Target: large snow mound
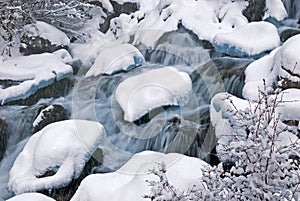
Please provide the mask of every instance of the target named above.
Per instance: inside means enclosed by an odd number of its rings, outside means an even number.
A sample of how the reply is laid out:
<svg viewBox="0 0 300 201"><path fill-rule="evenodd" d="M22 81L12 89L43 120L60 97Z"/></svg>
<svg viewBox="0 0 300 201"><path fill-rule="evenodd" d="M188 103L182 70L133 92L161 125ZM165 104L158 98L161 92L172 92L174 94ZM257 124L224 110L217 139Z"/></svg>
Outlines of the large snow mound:
<svg viewBox="0 0 300 201"><path fill-rule="evenodd" d="M41 37L41 38L49 40L51 43L51 44L62 45L67 45L71 42L70 41L66 34L55 27L51 25L41 21L37 21L36 23L32 24L25 25L23 28L27 36L32 37Z"/></svg>
<svg viewBox="0 0 300 201"><path fill-rule="evenodd" d="M111 74L118 71L124 70L129 70L137 66L142 64L144 62L144 58L137 48L130 44L120 44L122 45L112 46L114 47L105 48L99 53L96 59L94 64L86 74L87 77L100 75L103 74Z"/></svg>
<svg viewBox="0 0 300 201"><path fill-rule="evenodd" d="M7 102L20 99L24 99L35 93L39 89L47 86L52 84L56 80L60 80L70 76L73 74L72 66L65 64L70 61L71 57L66 50L59 50L53 53L46 53L27 56L20 56L11 58L3 61L0 57L0 80L8 80L15 81L17 84L5 88L0 85L0 100L3 104Z"/></svg>
<svg viewBox="0 0 300 201"><path fill-rule="evenodd" d="M277 31L276 27L270 23L266 22L252 22L233 32L217 34L214 39L214 46L219 52L223 52L235 56L254 56L269 50L272 50L280 45L280 38Z"/></svg>
<svg viewBox="0 0 300 201"><path fill-rule="evenodd" d="M23 193L25 194L18 195L7 200L8 201L55 201L55 200L42 194L38 193Z"/></svg>
<svg viewBox="0 0 300 201"><path fill-rule="evenodd" d="M15 161L13 166L10 171L9 176L9 180L8 187L16 194L27 192L37 191L47 189L57 188L68 185L72 180L79 177L85 165L100 143L101 136L104 132L104 128L100 123L83 120L66 120L50 124L40 131L34 134L28 141L24 148ZM49 170L56 172L53 176L41 177Z"/></svg>
<svg viewBox="0 0 300 201"><path fill-rule="evenodd" d="M300 52L299 48L300 44L300 35L296 35L285 42L281 47L274 50L269 54L255 61L248 66L245 72L246 77L245 80L245 85L243 89L243 97L250 100L257 100L258 96L258 89L263 89L263 78L265 81L266 87L272 89L273 86L278 84L278 78L285 78L293 82L300 82Z"/></svg>
<svg viewBox="0 0 300 201"><path fill-rule="evenodd" d="M194 185L200 184L199 180L202 176L201 167L209 165L200 159L185 156L180 154L173 153L167 154L149 151L144 151L133 156L125 165L115 172L111 173L90 175L83 180L71 201L87 201L85 200L94 201L102 200L119 201L133 201L145 200L142 196L150 192L150 187L146 181L147 180L155 180L159 179L152 174L148 174L150 169L157 168L157 163L165 163L167 167L167 175L169 182L177 188L182 191L187 189L191 189Z"/></svg>
<svg viewBox="0 0 300 201"><path fill-rule="evenodd" d="M187 97L192 89L192 83L190 78L188 74L171 67L166 67L147 71L135 76L127 78L119 84L116 90L115 95L117 101L120 105L124 112L124 119L130 122L132 122L138 119L147 113L151 110L163 106L172 105L177 106L185 104Z"/></svg>

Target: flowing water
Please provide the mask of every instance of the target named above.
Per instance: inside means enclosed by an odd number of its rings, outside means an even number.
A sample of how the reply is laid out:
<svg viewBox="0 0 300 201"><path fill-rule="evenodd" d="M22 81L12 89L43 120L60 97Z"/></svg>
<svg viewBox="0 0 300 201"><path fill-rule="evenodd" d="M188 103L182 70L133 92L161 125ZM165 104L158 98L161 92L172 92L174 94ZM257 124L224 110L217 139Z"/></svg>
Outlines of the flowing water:
<svg viewBox="0 0 300 201"><path fill-rule="evenodd" d="M5 155L0 164L0 190L2 198L8 198L12 194L6 190L9 170L12 166L15 159L24 146L29 137L33 132L32 124L41 106L52 104L61 104L71 113L71 118L98 121L104 125L106 132L100 146L104 154L103 165L95 168L95 172L102 172L113 171L129 160L133 154L144 150L152 150L164 152L175 152L210 160L209 154L215 144L215 138L209 123L209 106L210 100L217 92L228 91L234 95L241 96L241 90L243 86L243 76L245 67L253 60L247 59L240 59L227 57L211 58L210 50L206 49L205 45L195 39L189 32L172 32L163 36L155 49L147 52L148 63L125 73L123 72L109 76L101 76L90 78L85 78L84 73L79 71L73 90L68 96L56 99L43 99L31 106L0 106L1 118L7 121L9 138ZM193 93L189 95L188 103L179 107L170 106L157 108L138 121L131 123L124 120L122 110L115 99L115 91L118 85L122 80L150 69L159 68L167 65L171 65L189 74L192 80Z"/></svg>

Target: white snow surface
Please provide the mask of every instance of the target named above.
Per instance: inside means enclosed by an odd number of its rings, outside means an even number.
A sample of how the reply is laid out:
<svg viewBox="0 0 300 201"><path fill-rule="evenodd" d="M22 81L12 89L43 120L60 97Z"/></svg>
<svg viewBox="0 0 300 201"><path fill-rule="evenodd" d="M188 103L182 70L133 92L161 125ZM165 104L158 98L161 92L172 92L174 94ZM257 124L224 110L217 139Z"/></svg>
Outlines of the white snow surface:
<svg viewBox="0 0 300 201"><path fill-rule="evenodd" d="M51 84L56 80L60 80L70 76L73 74L73 70L71 66L65 63L70 61L71 57L66 50L59 50L51 54L52 53L46 53L27 56L20 56L11 58L3 61L0 57L0 80L9 80L18 81L18 84L4 89L4 88L0 86L0 101L2 101L2 104L11 101L20 99L24 99L35 93L39 89L47 86Z"/></svg>
<svg viewBox="0 0 300 201"><path fill-rule="evenodd" d="M97 122L82 120L67 120L54 123L47 126L40 131L34 134L28 141L24 148L15 161L13 166L10 171L8 187L16 194L60 187L68 185L72 180L79 177L85 165L100 143L100 136L105 132L103 126ZM43 174L48 170L58 171L52 176L37 178Z"/></svg>
<svg viewBox="0 0 300 201"><path fill-rule="evenodd" d="M281 0L266 0L266 3L265 14L264 18L271 17L273 17L279 21L280 21L287 17L288 15L283 3Z"/></svg>
<svg viewBox="0 0 300 201"><path fill-rule="evenodd" d="M49 197L39 193L23 193L25 194L21 194L13 197L7 200L8 201L55 201L55 200Z"/></svg>
<svg viewBox="0 0 300 201"><path fill-rule="evenodd" d="M139 10L134 13L129 15L123 14L111 21L111 26L112 30L118 38L123 37L128 37L128 35L134 35L134 44L142 43L148 47L154 47L155 43L161 35L167 32L177 30L179 22L181 22L183 26L197 34L199 38L204 40L213 41L214 36L218 33L229 32L234 30L248 23L247 19L242 15L242 11L247 4L245 1L240 1L218 0L214 1L208 0L201 0L197 1L191 0L157 0L151 1L145 0L141 0Z"/></svg>
<svg viewBox="0 0 300 201"><path fill-rule="evenodd" d="M50 44L63 45L67 45L71 42L70 41L66 34L55 27L51 25L41 21L37 21L36 23L26 25L23 27L25 34L31 37L36 37L38 36L45 39L49 40L52 43Z"/></svg>
<svg viewBox="0 0 300 201"><path fill-rule="evenodd" d="M247 55L252 56L257 55L268 50L272 50L280 45L280 39L276 27L270 23L266 22L252 22L248 24L233 32L227 33L220 33L215 35L214 41L214 45L218 51L227 53L234 56L240 56Z"/></svg>
<svg viewBox="0 0 300 201"><path fill-rule="evenodd" d="M124 112L124 119L130 122L132 122L138 119L147 113L151 110L157 108L161 106L172 105L177 106L185 104L188 96L192 89L192 83L190 78L188 74L171 67L165 67L161 68L147 71L135 76L130 77L121 82L118 86L116 90L115 95L117 101L120 105Z"/></svg>
<svg viewBox="0 0 300 201"><path fill-rule="evenodd" d="M243 89L243 97L250 100L257 100L258 96L258 88L263 89L263 79L265 79L267 88L271 88L272 85L278 81L277 78L279 76L285 78L294 82L300 82L300 48L299 50L300 42L300 35L296 35L288 40L280 47L274 50L269 54L255 61L248 66L245 72L245 85Z"/></svg>
<svg viewBox="0 0 300 201"><path fill-rule="evenodd" d="M144 63L144 58L137 48L130 44L120 44L122 45L118 45L107 48L104 48L98 55L93 65L90 69L86 74L86 77L95 76L97 76L103 74L111 74L118 71L123 70L128 70Z"/></svg>
<svg viewBox="0 0 300 201"><path fill-rule="evenodd" d="M209 165L198 158L194 158L175 153L166 154L149 151L145 151L135 155L123 166L115 172L111 173L90 175L83 180L71 201L87 201L85 200L94 201L102 200L119 201L133 201L145 200L142 196L150 192L150 187L146 181L147 180L158 180L158 177L148 173L150 169L157 168L157 163L165 163L167 167L167 176L170 183L180 190L183 191L187 189L191 189L194 185L200 185L199 179L202 177L201 167Z"/></svg>

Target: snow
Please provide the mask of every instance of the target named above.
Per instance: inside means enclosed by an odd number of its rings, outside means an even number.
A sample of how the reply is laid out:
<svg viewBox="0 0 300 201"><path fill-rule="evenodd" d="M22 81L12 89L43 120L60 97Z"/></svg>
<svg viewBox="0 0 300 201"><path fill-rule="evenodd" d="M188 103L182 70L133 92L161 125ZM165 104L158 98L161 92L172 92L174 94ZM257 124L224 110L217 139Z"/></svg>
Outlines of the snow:
<svg viewBox="0 0 300 201"><path fill-rule="evenodd" d="M121 82L118 86L116 90L115 95L117 101L120 105L124 112L124 119L130 122L132 122L138 119L153 109L161 106L172 105L178 106L180 105L184 105L188 96L192 89L192 83L189 75L184 72L181 72L174 68L170 67L161 68L147 71L135 76L130 77Z"/></svg>
<svg viewBox="0 0 300 201"><path fill-rule="evenodd" d="M264 18L271 17L273 17L279 21L280 21L287 17L288 15L286 10L285 9L283 2L280 0L266 0L266 3L265 14Z"/></svg>
<svg viewBox="0 0 300 201"><path fill-rule="evenodd" d="M213 45L219 52L223 52L229 54L233 56L254 56L269 50L272 50L280 45L280 38L278 34L275 26L270 23L266 22L252 22L233 32L216 34Z"/></svg>
<svg viewBox="0 0 300 201"><path fill-rule="evenodd" d="M118 38L130 35L134 35L134 44L138 44L142 43L148 47L154 47L156 42L164 33L177 30L179 22L188 29L193 31L201 39L207 40L212 42L214 37L218 33L223 33L232 31L248 23L247 19L242 15L242 11L247 4L245 1L235 1L221 0L217 1L203 0L196 1L192 0L159 0L148 2L145 0L140 1L140 9L134 13L129 15L123 14L111 21L111 30L116 36Z"/></svg>
<svg viewBox="0 0 300 201"><path fill-rule="evenodd" d="M51 25L41 21L37 21L35 24L31 24L25 25L23 29L27 36L32 37L36 37L38 36L45 39L49 40L51 43L52 44L63 45L67 45L71 42L70 41L66 34L55 27Z"/></svg>
<svg viewBox="0 0 300 201"><path fill-rule="evenodd" d="M245 85L243 89L243 97L250 100L257 100L258 96L258 88L263 89L263 79L265 79L267 88L271 88L273 84L277 82L278 76L285 78L294 82L300 82L300 68L298 64L300 64L300 52L299 48L300 42L300 35L296 35L288 40L280 47L274 50L269 54L255 61L248 66L245 72Z"/></svg>
<svg viewBox="0 0 300 201"><path fill-rule="evenodd" d="M103 127L100 123L83 120L67 120L54 123L47 126L40 131L34 134L28 141L24 148L15 161L13 166L10 170L8 188L17 194L48 189L57 188L68 185L72 180L79 177L85 165L100 143L100 136L105 132ZM38 178L49 170L58 171L52 176Z"/></svg>
<svg viewBox="0 0 300 201"><path fill-rule="evenodd" d="M18 195L14 197L7 200L8 201L55 201L55 200L42 194L38 193L26 193L24 194Z"/></svg>
<svg viewBox="0 0 300 201"><path fill-rule="evenodd" d="M118 170L116 172L104 174L98 174L90 175L83 180L77 191L71 200L72 201L87 201L85 200L94 201L102 200L119 201L119 200L126 201L133 201L145 200L142 196L150 192L150 187L146 181L147 180L157 180L158 178L151 174L149 174L149 170L157 167L157 163L165 163L167 167L167 175L169 182L177 188L182 191L187 189L191 189L194 185L200 184L199 180L202 176L201 167L208 165L203 161L199 159L190 157L175 153L166 154L149 151L145 151L135 155L123 166Z"/></svg>
<svg viewBox="0 0 300 201"><path fill-rule="evenodd" d="M94 64L86 74L86 77L95 76L97 76L103 74L111 74L118 71L123 70L129 70L135 67L144 63L144 58L137 48L130 44L120 44L122 45L118 45L107 48L104 48L98 55L95 60Z"/></svg>
<svg viewBox="0 0 300 201"><path fill-rule="evenodd" d="M4 103L20 99L24 99L35 93L39 89L47 86L52 84L56 80L60 80L72 76L73 72L72 67L64 63L70 60L70 56L66 50L60 50L57 52L52 54L50 53L46 53L27 56L20 56L11 58L3 61L0 57L0 79L3 80L7 80L7 79L21 82L17 85L8 87L4 89L0 87L0 102L1 100L3 105Z"/></svg>
<svg viewBox="0 0 300 201"><path fill-rule="evenodd" d="M44 121L45 116L44 118L44 112L46 112L52 110L54 108L53 105L51 105L47 107L41 111L34 121L32 125L34 126L32 127L36 127L43 119Z"/></svg>

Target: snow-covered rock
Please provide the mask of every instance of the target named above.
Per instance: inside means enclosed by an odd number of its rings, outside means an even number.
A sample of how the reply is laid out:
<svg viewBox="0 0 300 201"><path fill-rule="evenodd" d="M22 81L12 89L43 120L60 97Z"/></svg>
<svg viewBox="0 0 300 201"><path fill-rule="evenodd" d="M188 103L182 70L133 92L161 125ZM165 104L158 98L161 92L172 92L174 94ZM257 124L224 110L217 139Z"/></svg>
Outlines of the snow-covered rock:
<svg viewBox="0 0 300 201"><path fill-rule="evenodd" d="M25 55L38 54L48 52L52 53L53 52L63 48L67 50L67 47L70 43L70 41L66 34L55 27L51 25L44 22L38 21L36 23L30 24L24 26L22 35L20 39L21 43L20 50L21 53Z"/></svg>
<svg viewBox="0 0 300 201"><path fill-rule="evenodd" d="M115 34L117 38L126 37L129 39L128 35L134 35L134 44L138 44L142 43L148 47L154 47L155 43L164 33L177 30L178 24L182 24L186 28L193 31L201 39L213 41L214 36L218 33L228 32L233 30L248 23L247 19L243 16L242 11L247 4L245 1L231 1L215 0L217 1L203 0L198 1L190 0L158 0L152 1L142 0L140 3L140 7L138 11L129 15L123 14L111 21L111 31Z"/></svg>
<svg viewBox="0 0 300 201"><path fill-rule="evenodd" d="M41 21L37 21L37 22L33 24L29 24L24 26L23 29L27 36L32 37L41 37L41 38L49 40L51 43L51 44L62 45L67 45L71 42L70 41L66 34L55 27L51 25Z"/></svg>
<svg viewBox="0 0 300 201"><path fill-rule="evenodd" d="M38 89L43 88L52 84L56 80L58 81L68 77L72 76L73 70L71 66L66 64L66 62L69 62L71 58L69 54L66 50L60 50L53 53L46 53L34 55L26 56L20 56L11 58L3 61L0 57L0 80L8 80L15 83L7 87L3 86L0 86L0 100L2 104L12 101L26 98L35 93Z"/></svg>
<svg viewBox="0 0 300 201"><path fill-rule="evenodd" d="M266 86L271 91L273 86L279 84L279 86L285 83L276 83L282 79L290 82L299 83L300 81L300 53L299 49L300 41L300 35L296 35L285 42L282 47L273 50L270 54L263 57L255 61L248 66L245 72L246 77L245 80L245 85L243 89L243 97L250 100L258 100L258 88L263 89L263 79L265 80ZM289 88L284 86L283 86L283 88Z"/></svg>
<svg viewBox="0 0 300 201"><path fill-rule="evenodd" d="M216 34L213 44L217 51L225 53L234 56L253 56L258 55L266 51L274 49L280 45L280 38L278 34L275 26L270 23L266 22L252 22L235 31L228 33L224 33Z"/></svg>
<svg viewBox="0 0 300 201"><path fill-rule="evenodd" d="M142 196L150 192L150 187L146 181L147 180L158 180L153 174L149 174L149 170L157 167L157 163L165 162L167 169L167 175L169 182L181 191L188 189L192 189L193 185L200 185L199 179L202 177L201 167L208 165L207 163L197 158L188 157L183 155L174 153L166 154L148 151L144 151L133 156L131 160L130 160L116 172L104 174L96 174L86 177L82 182L77 191L71 200L72 201L87 201L85 200L94 201L102 200L119 201L119 200L126 201L133 201L145 200Z"/></svg>
<svg viewBox="0 0 300 201"><path fill-rule="evenodd" d="M118 71L125 70L123 71L129 70L137 66L142 64L144 62L144 58L137 48L130 44L120 44L122 45L117 45L112 47L106 48L103 49L98 55L93 65L90 69L86 74L86 77L95 76L103 74L111 74Z"/></svg>
<svg viewBox="0 0 300 201"><path fill-rule="evenodd" d="M23 193L25 194L21 194L11 198L6 201L55 201L55 200L42 194L38 193Z"/></svg>
<svg viewBox="0 0 300 201"><path fill-rule="evenodd" d="M100 137L104 132L104 128L100 123L83 120L68 120L54 123L47 126L43 129L32 136L28 141L24 148L15 161L13 166L10 171L10 176L8 186L16 195L22 193L62 187L68 185L72 180L79 177L86 163L99 145ZM42 176L49 171L56 173L51 176Z"/></svg>
<svg viewBox="0 0 300 201"><path fill-rule="evenodd" d="M124 119L130 122L132 122L138 119L149 112L151 110L163 106L171 105L175 106L184 105L190 92L192 88L192 83L190 78L188 74L184 72L181 72L174 68L170 67L161 68L147 71L135 76L127 78L119 84L116 90L115 95L116 99L120 105L124 112Z"/></svg>
<svg viewBox="0 0 300 201"><path fill-rule="evenodd" d="M288 16L287 12L282 1L280 0L266 0L265 4L266 2L265 14L264 18L271 17L273 17L279 21L282 20Z"/></svg>

